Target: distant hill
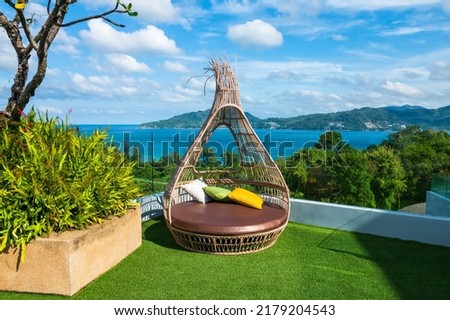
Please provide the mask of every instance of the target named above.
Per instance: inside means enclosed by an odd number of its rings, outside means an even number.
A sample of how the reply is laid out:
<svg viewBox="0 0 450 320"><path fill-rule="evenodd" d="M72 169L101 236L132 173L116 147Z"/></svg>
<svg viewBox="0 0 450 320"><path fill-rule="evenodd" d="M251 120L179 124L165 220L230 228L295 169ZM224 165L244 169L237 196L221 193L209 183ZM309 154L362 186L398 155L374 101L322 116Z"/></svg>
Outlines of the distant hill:
<svg viewBox="0 0 450 320"><path fill-rule="evenodd" d="M436 109L429 109L419 106L414 106L407 105L403 106L390 106L379 108L370 108L368 107L346 111L324 114L317 114L303 115L286 118L277 117L264 119L261 119L249 113L245 114L254 128L263 129L287 129L310 130L397 130L405 128L406 126L417 125L423 128L430 128L450 130L450 105L448 106ZM200 128L209 114L210 110L191 112L175 116L169 119L144 123L139 127L144 128Z"/></svg>
<svg viewBox="0 0 450 320"><path fill-rule="evenodd" d="M210 110L206 110L200 111L185 113L180 115L177 115L169 119L152 122L144 123L139 127L148 128L197 128L201 127L203 123L206 119L209 114Z"/></svg>

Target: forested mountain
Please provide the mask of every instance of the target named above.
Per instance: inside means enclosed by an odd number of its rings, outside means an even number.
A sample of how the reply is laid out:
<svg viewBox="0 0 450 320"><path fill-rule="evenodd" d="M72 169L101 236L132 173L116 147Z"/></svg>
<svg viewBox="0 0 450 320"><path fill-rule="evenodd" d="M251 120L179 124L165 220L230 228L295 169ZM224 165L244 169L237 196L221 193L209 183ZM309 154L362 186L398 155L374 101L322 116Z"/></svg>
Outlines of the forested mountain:
<svg viewBox="0 0 450 320"><path fill-rule="evenodd" d="M436 109L430 109L418 106L406 106L390 106L379 108L370 108L368 107L346 111L324 114L314 114L285 118L278 117L274 118L261 119L248 113L246 115L254 128L267 129L288 129L311 130L398 130L413 125L417 125L423 128L430 128L450 130L450 105ZM140 126L143 128L200 128L211 110L205 110L203 111L191 112L175 116L169 119L145 123Z"/></svg>
<svg viewBox="0 0 450 320"><path fill-rule="evenodd" d="M210 112L210 109L202 111L190 112L175 116L169 119L151 122L145 123L140 125L140 127L145 128L199 128L202 126ZM264 122L266 122L258 118L249 113L245 112L246 116L255 128L262 128L267 127Z"/></svg>

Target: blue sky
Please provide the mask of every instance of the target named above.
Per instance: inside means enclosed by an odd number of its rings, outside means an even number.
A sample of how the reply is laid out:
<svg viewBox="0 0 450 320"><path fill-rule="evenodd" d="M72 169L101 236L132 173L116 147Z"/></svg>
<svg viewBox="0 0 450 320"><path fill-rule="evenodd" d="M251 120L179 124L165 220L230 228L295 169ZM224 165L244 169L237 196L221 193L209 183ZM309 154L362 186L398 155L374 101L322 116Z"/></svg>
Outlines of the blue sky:
<svg viewBox="0 0 450 320"><path fill-rule="evenodd" d="M114 20L126 24L126 28L116 28L101 20L94 20L61 30L51 49L47 76L30 104L55 116L63 116L71 109L70 119L72 123L134 124L168 118L180 113L209 109L213 101L214 81L208 81L204 90L205 79L204 69L212 57L227 58L238 76L242 103L245 110L261 118L342 111L358 108L408 104L434 108L450 105L450 0L242 0L214 1L176 0L133 0L133 8L140 13L136 18L119 15L111 16ZM0 99L6 104L15 69L15 58L5 33L0 31ZM79 0L70 10L68 20L108 10L116 0ZM26 10L42 20L45 16L46 1L30 1ZM8 13L7 5L2 3L0 11Z"/></svg>

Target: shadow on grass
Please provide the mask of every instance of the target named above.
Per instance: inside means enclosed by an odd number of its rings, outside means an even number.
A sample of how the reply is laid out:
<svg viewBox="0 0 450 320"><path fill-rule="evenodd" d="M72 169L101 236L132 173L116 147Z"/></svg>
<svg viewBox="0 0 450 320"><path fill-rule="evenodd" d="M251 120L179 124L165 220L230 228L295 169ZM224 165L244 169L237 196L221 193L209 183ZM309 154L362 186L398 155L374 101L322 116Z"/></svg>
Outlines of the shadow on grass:
<svg viewBox="0 0 450 320"><path fill-rule="evenodd" d="M450 300L450 250L446 247L429 245L416 242L381 237L358 233L350 233L357 241L360 247L347 247L345 243L341 242L339 237L333 232L317 245L325 250L353 256L364 260L373 262L384 275L390 286L398 295L400 299L413 300Z"/></svg>
<svg viewBox="0 0 450 320"><path fill-rule="evenodd" d="M450 252L449 248L435 246L431 246L415 242L409 241L392 240L388 242L382 238L380 239L381 245L376 243L367 237L364 237L360 234L355 234L358 241L368 253L371 259L377 262L377 263L390 283L396 290L402 299L421 299L446 300L450 299Z"/></svg>
<svg viewBox="0 0 450 320"><path fill-rule="evenodd" d="M153 223L144 229L143 238L145 240L150 241L158 245L166 248L184 251L175 241L172 236L172 235L166 225L164 217L158 217L152 219Z"/></svg>

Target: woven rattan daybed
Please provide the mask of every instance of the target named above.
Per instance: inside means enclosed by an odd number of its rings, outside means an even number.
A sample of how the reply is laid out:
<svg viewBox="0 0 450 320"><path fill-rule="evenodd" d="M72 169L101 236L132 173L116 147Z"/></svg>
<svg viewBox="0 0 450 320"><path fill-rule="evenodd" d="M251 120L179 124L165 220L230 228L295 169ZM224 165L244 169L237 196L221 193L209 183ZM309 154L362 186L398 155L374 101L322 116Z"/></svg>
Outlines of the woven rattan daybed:
<svg viewBox="0 0 450 320"><path fill-rule="evenodd" d="M243 111L240 101L237 81L227 61L212 60L208 69L213 72L216 82L215 99L209 116L192 144L178 165L166 189L164 197L164 215L168 227L179 245L189 250L217 254L239 254L260 251L273 245L284 229L288 221L290 208L288 188L277 166L255 133ZM198 163L206 144L215 130L224 127L229 129L239 152L239 165L232 168L221 168L207 169L199 167ZM230 190L243 189L257 195L264 201L260 210L232 202L214 202L200 203L186 190L186 186L200 180L204 185L225 188Z"/></svg>

